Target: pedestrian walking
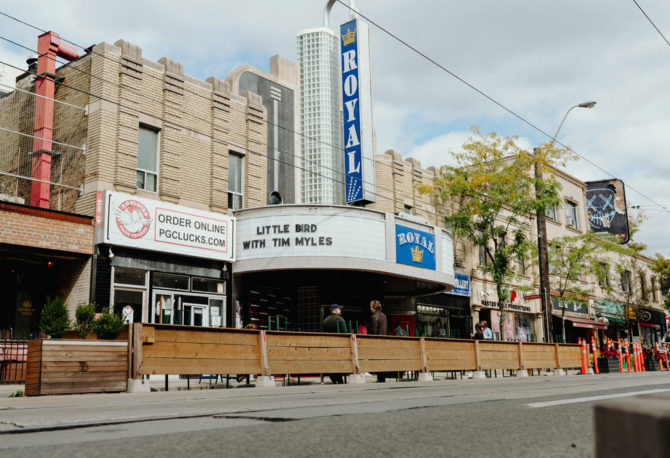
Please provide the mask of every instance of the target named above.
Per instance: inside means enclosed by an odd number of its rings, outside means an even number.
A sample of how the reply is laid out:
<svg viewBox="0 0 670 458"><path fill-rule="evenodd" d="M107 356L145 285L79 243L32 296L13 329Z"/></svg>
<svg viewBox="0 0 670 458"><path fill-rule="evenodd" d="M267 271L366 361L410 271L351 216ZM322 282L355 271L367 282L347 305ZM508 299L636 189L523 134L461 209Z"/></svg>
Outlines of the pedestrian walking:
<svg viewBox="0 0 670 458"><path fill-rule="evenodd" d="M387 319L385 315L382 311L381 303L377 300L372 300L370 304L370 308L372 315L370 321L370 326L368 330L369 334L386 335L387 333ZM377 376L377 382L385 382L387 374L383 372L380 372L376 374Z"/></svg>
<svg viewBox="0 0 670 458"><path fill-rule="evenodd" d="M344 319L341 315L342 306L338 304L334 303L330 306L330 315L323 321L323 332L336 333L346 332L346 323ZM335 373L333 374L328 374L333 384L343 384L343 373Z"/></svg>

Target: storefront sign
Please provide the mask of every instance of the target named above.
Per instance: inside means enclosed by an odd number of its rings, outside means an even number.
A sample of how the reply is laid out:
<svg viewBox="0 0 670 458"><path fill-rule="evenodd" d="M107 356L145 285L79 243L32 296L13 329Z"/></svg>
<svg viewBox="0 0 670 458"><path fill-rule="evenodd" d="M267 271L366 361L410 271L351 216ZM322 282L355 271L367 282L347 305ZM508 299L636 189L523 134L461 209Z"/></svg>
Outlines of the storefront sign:
<svg viewBox="0 0 670 458"><path fill-rule="evenodd" d="M455 287L453 290L446 292L449 294L464 296L470 296L470 278L467 274L455 273Z"/></svg>
<svg viewBox="0 0 670 458"><path fill-rule="evenodd" d="M577 299L569 298L563 298L552 296L551 300L552 302L552 308L555 310L561 310L565 309L565 311L573 313L578 313L588 315L588 302Z"/></svg>
<svg viewBox="0 0 670 458"><path fill-rule="evenodd" d="M435 247L435 234L410 228L396 224L396 262L433 270L436 268Z"/></svg>
<svg viewBox="0 0 670 458"><path fill-rule="evenodd" d="M541 294L535 294L531 295L525 295L524 294L523 299L527 301L532 300L541 299Z"/></svg>
<svg viewBox="0 0 670 458"><path fill-rule="evenodd" d="M106 196L104 242L110 244L218 260L233 260L232 248L233 218L227 215L213 213L150 199L146 199L122 193L109 192Z"/></svg>
<svg viewBox="0 0 670 458"><path fill-rule="evenodd" d="M527 306L508 303L503 303L504 309L532 313L531 307ZM499 302L495 301L482 300L482 305L488 307L499 309Z"/></svg>
<svg viewBox="0 0 670 458"><path fill-rule="evenodd" d="M344 130L345 166L345 201L349 203L358 201L363 199L363 167L361 141L361 127L359 97L359 60L357 34L359 22L355 19L340 26L340 31L342 56L342 89L344 113L343 112Z"/></svg>
<svg viewBox="0 0 670 458"><path fill-rule="evenodd" d="M354 216L304 213L304 214L280 215L242 219L237 221L236 252L238 261L243 260L261 258L300 256L333 256L363 258L381 260L385 260L385 224L383 219L362 218Z"/></svg>

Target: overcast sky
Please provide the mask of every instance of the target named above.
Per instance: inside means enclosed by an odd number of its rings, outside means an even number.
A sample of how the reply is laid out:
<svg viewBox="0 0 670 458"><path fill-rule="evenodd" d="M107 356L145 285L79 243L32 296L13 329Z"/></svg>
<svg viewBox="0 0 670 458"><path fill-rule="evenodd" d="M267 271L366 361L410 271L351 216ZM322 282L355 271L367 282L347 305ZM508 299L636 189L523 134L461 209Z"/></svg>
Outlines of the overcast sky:
<svg viewBox="0 0 670 458"><path fill-rule="evenodd" d="M505 0L429 0L406 2L394 0L357 0L357 10L540 129L553 135L568 107L587 100L598 101L595 109L573 109L558 138L601 169L581 160L570 165L567 171L583 181L616 177L625 181L629 205L640 205L648 217L637 240L649 244L648 254L670 255L670 213L657 204L670 208L670 47L631 0ZM203 80L212 75L223 79L229 70L240 64L251 64L268 71L270 55L278 54L296 60L296 34L303 29L322 25L324 0L114 1L69 0L65 1L6 0L0 3L0 10L37 27L58 32L63 37L85 47L104 41L112 43L121 38L141 46L145 57L154 61L166 56L183 63L186 73ZM371 25L374 113L379 153L391 148L421 161L423 166L440 165L446 161L446 151L461 145L474 124L486 132L520 136L520 145L529 148L548 139L538 131ZM34 49L38 31L0 15L0 35ZM670 1L637 0L666 38L670 40ZM28 52L0 39L0 60L24 67ZM331 17L332 28L346 21L349 13L343 5L335 4Z"/></svg>

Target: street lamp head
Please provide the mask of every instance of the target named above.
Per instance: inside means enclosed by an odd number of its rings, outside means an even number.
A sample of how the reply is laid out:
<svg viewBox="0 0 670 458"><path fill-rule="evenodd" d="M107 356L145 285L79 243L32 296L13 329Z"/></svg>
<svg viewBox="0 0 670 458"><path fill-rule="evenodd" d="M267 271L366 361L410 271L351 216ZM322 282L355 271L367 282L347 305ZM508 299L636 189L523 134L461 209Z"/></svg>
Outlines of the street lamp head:
<svg viewBox="0 0 670 458"><path fill-rule="evenodd" d="M596 105L596 101L587 101L589 102L584 102L579 104L578 107L585 108L592 108Z"/></svg>

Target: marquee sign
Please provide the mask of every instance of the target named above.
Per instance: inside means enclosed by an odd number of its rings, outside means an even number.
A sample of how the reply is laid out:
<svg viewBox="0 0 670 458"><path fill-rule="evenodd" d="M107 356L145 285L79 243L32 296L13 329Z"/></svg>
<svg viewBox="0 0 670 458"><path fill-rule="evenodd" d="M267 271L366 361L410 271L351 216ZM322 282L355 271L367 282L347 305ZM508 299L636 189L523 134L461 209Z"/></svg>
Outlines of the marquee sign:
<svg viewBox="0 0 670 458"><path fill-rule="evenodd" d="M396 224L396 262L424 268L434 270L436 269L435 234L411 228Z"/></svg>
<svg viewBox="0 0 670 458"><path fill-rule="evenodd" d="M233 260L232 242L233 226L233 218L227 215L208 212L151 199L140 198L124 193L108 192L104 198L104 243L109 244L218 260Z"/></svg>

